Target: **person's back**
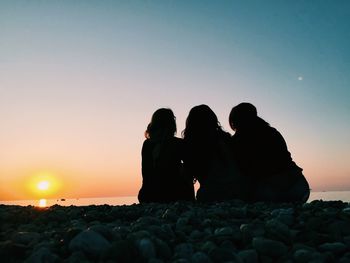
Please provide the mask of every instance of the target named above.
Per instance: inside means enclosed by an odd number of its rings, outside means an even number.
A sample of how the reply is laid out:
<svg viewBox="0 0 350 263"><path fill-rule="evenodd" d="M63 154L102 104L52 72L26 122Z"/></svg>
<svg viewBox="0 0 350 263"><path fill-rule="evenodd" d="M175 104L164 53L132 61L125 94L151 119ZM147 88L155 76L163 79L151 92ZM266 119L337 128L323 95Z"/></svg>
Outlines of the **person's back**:
<svg viewBox="0 0 350 263"><path fill-rule="evenodd" d="M237 164L241 170L245 174L252 177L264 177L276 174L288 169L300 169L292 159L289 151L283 137L275 128L268 126L262 126L242 133L238 132L232 136L231 143L235 158L237 160Z"/></svg>
<svg viewBox="0 0 350 263"><path fill-rule="evenodd" d="M140 203L149 202L171 202L181 200L194 200L194 190L192 180L186 179L182 169L183 151L183 140L173 136L176 131L175 117L170 109L159 109L153 114L151 123L148 126L146 133L146 139L143 144L142 149L142 174L143 182L138 197Z"/></svg>
<svg viewBox="0 0 350 263"><path fill-rule="evenodd" d="M210 158L207 159L205 166L198 179L200 186L197 193L197 200L205 202L212 201L222 201L227 200L234 199L239 197L238 193L237 184L237 180L239 180L239 173L237 168L233 160L232 152L230 150L228 142L226 138L222 138L216 142L215 150L211 152Z"/></svg>
<svg viewBox="0 0 350 263"><path fill-rule="evenodd" d="M193 177L198 181L200 185L196 197L198 201L208 202L211 201L221 201L236 198L235 182L238 176L238 171L233 162L232 154L229 147L230 134L223 131L220 126L215 113L206 105L200 105L191 109L186 122L186 127L183 133L186 147L185 172Z"/></svg>
<svg viewBox="0 0 350 263"><path fill-rule="evenodd" d="M139 202L169 202L181 200L193 200L194 198L193 185L191 181L185 178L182 167L183 151L183 143L181 139L173 137L161 142L155 142L149 139L145 140L142 149L142 166L143 184L139 194Z"/></svg>

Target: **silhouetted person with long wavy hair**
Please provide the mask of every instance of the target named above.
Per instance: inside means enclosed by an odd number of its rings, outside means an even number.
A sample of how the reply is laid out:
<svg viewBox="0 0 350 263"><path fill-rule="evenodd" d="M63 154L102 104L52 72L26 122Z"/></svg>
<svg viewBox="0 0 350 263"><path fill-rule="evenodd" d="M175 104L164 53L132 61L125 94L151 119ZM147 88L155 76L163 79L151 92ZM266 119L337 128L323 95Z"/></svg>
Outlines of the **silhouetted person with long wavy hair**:
<svg viewBox="0 0 350 263"><path fill-rule="evenodd" d="M139 192L138 197L140 203L151 202L172 202L181 200L194 201L194 190L192 178L188 179L184 176L182 164L183 158L183 140L174 136L176 133L176 122L175 117L171 109L162 108L155 111L145 133L146 140L144 142L142 148L142 177L143 179L142 186Z"/></svg>
<svg viewBox="0 0 350 263"><path fill-rule="evenodd" d="M280 133L268 123L257 115L257 111L254 105L245 102L233 107L229 116L229 121L231 128L236 132L232 137L232 147L237 164L245 180L246 195L245 200L250 201L293 202L306 202L310 193L309 185L302 173L302 169L293 161L284 139Z"/></svg>
<svg viewBox="0 0 350 263"><path fill-rule="evenodd" d="M185 168L185 172L190 175L200 183L200 188L198 189L196 197L198 201L208 202L213 201L220 201L237 198L237 189L235 189L235 182L239 173L233 161L233 157L229 145L231 135L223 130L214 112L206 105L200 105L192 108L190 111L186 121L186 126L183 132L183 137L185 142L186 152L186 156L184 162Z"/></svg>

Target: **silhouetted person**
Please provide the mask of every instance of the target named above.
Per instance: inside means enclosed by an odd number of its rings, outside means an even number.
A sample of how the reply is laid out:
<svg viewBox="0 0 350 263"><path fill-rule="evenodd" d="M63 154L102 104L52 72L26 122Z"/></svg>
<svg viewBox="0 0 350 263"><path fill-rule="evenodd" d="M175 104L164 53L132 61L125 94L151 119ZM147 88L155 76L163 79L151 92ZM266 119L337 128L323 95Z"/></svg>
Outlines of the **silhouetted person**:
<svg viewBox="0 0 350 263"><path fill-rule="evenodd" d="M142 175L143 179L142 186L139 192L138 197L140 203L149 202L171 202L181 200L194 200L194 190L192 178L186 179L183 172L182 162L183 158L183 140L174 136L176 132L176 123L174 113L169 109L162 108L155 111L145 133L146 140L144 141L142 149Z"/></svg>
<svg viewBox="0 0 350 263"><path fill-rule="evenodd" d="M189 174L200 183L200 187L197 193L196 197L198 201L219 201L236 198L237 196L235 186L235 182L239 174L233 162L233 158L231 150L229 146L231 135L222 129L215 113L206 105L200 105L192 108L190 111L186 121L186 127L183 134L186 150L186 156L184 161L185 169L185 173Z"/></svg>
<svg viewBox="0 0 350 263"><path fill-rule="evenodd" d="M295 164L287 147L285 140L278 131L257 115L257 111L254 105L247 103L241 103L232 108L229 118L230 127L236 132L232 137L232 147L236 161L245 181L246 194L244 198L249 201L293 202L306 202L310 193L309 185L302 173L302 169Z"/></svg>

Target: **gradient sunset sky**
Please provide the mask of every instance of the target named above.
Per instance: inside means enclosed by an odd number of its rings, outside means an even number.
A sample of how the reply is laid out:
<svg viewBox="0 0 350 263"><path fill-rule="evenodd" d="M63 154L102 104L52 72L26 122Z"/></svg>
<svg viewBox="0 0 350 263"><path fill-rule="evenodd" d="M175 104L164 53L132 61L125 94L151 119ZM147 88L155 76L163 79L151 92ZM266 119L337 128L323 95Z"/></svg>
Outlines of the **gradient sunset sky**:
<svg viewBox="0 0 350 263"><path fill-rule="evenodd" d="M66 0L30 1L0 1L0 200L31 199L40 197L29 185L42 177L49 176L56 182L57 190L47 197L63 198L98 197L136 195L141 184L141 149L144 131L154 111L161 107L170 107L176 113L179 137L189 110L197 104L207 104L216 112L223 127L229 132L228 115L233 106L243 101L252 102L258 109L259 115L280 131L286 140L294 160L301 167L313 190L350 190L350 1L301 1L253 1L249 0L217 1L70 1Z"/></svg>

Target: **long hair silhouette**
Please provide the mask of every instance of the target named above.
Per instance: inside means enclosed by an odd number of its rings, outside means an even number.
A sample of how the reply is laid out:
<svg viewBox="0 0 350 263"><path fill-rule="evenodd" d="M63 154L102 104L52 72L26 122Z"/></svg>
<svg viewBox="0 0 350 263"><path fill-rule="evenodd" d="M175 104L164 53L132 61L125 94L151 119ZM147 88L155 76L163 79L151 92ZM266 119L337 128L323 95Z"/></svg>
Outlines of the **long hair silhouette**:
<svg viewBox="0 0 350 263"><path fill-rule="evenodd" d="M153 113L151 120L151 122L149 123L145 132L145 138L150 139L157 140L172 137L175 135L177 130L176 125L176 119L174 114L172 110L167 108L160 108Z"/></svg>

